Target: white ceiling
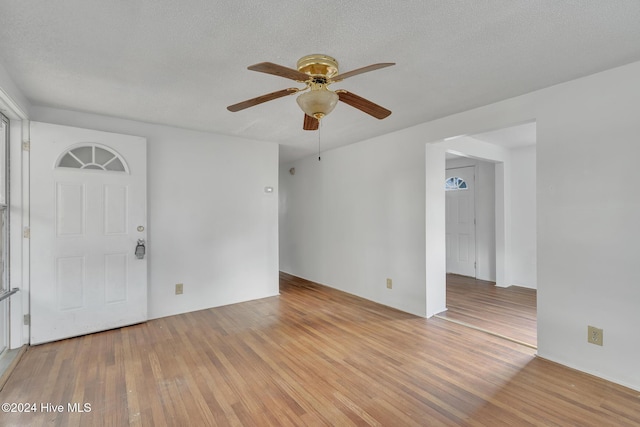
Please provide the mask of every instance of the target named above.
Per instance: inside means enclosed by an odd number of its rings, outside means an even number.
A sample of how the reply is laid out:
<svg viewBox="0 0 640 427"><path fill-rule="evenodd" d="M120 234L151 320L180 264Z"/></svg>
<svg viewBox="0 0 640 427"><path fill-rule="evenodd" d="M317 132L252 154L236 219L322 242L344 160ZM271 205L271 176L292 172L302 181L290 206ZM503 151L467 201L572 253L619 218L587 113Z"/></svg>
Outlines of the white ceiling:
<svg viewBox="0 0 640 427"><path fill-rule="evenodd" d="M303 116L293 97L282 98L233 114L225 107L245 99L297 85L288 79L246 70L247 65L268 61L294 68L298 58L311 53L323 53L337 58L342 72L379 62L397 62L396 66L363 74L333 85L332 89L344 88L393 110L392 116L380 121L342 103L323 122L321 133L323 149L341 146L611 68L640 60L640 0L585 1L581 0L512 0L406 1L282 0L276 2L191 0L64 0L0 0L0 61L32 104L70 109L280 143L283 162L317 151L318 133L302 131Z"/></svg>

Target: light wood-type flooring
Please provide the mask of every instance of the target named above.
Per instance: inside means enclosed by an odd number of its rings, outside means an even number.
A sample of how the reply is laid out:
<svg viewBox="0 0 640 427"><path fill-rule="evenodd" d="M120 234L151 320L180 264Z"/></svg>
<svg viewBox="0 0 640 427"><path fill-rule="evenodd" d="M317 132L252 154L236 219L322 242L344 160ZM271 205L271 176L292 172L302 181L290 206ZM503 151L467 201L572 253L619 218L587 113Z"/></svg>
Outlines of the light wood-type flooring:
<svg viewBox="0 0 640 427"><path fill-rule="evenodd" d="M1 426L55 425L60 426L125 425L168 426L430 426L450 425L519 426L640 426L640 393L535 357L533 349L437 318L423 319L282 273L280 296L154 320L143 324L34 347L27 351L0 393L0 402L38 404L36 413L0 413ZM67 405L90 403L90 412L70 413ZM62 412L47 411L47 404L64 406Z"/></svg>
<svg viewBox="0 0 640 427"><path fill-rule="evenodd" d="M447 311L439 314L440 317L460 322L507 337L531 346L535 348L537 344L536 299L536 290L515 286L511 286L506 288L496 287L495 283L448 273L446 282L447 290Z"/></svg>

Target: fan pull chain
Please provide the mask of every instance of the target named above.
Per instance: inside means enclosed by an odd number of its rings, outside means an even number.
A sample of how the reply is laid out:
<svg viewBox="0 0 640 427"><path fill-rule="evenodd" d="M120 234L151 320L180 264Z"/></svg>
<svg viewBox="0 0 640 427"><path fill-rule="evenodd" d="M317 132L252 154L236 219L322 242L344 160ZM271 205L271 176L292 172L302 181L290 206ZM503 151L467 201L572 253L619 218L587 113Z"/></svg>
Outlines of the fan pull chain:
<svg viewBox="0 0 640 427"><path fill-rule="evenodd" d="M321 161L321 157L320 140L320 130L322 126L322 122L321 120L317 120L319 121L318 134L318 161Z"/></svg>

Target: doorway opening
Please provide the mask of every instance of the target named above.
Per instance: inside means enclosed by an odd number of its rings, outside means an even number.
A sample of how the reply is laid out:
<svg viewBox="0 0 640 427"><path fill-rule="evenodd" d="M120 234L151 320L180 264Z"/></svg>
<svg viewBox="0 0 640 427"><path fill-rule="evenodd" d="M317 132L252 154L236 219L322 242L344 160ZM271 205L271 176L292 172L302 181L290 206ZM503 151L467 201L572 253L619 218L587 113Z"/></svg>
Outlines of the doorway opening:
<svg viewBox="0 0 640 427"><path fill-rule="evenodd" d="M427 194L428 207L439 212L427 215L427 231L430 217L442 217L439 223L434 221L431 230L436 232L438 224L447 231L438 249L446 254L443 260L446 267L442 275L427 277L428 308L429 297L440 296L443 306L431 305L433 315L470 326L535 348L537 342L536 309L536 227L535 121L499 130L445 140L427 151L427 155L440 156L440 195L434 192ZM467 183L466 189L450 189L461 180Z"/></svg>

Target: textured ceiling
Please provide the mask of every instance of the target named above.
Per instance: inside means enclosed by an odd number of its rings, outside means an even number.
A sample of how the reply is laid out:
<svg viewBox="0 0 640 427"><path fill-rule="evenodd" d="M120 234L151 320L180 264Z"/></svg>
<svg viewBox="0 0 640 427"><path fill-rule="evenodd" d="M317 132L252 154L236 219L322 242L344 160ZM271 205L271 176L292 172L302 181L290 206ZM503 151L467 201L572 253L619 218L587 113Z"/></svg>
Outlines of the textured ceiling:
<svg viewBox="0 0 640 427"><path fill-rule="evenodd" d="M285 161L317 151L318 133L302 131L303 116L292 95L236 113L227 112L226 106L246 99L296 85L290 80L246 70L246 66L268 60L294 69L297 59L310 53L323 53L338 59L342 72L379 62L397 62L396 66L363 74L333 85L332 89L344 88L393 110L391 117L380 121L342 103L323 122L321 133L323 149L348 144L628 63L640 60L640 1L532 0L403 1L281 0L277 2L189 0L64 0L0 0L0 60L31 103L281 143L281 159Z"/></svg>

